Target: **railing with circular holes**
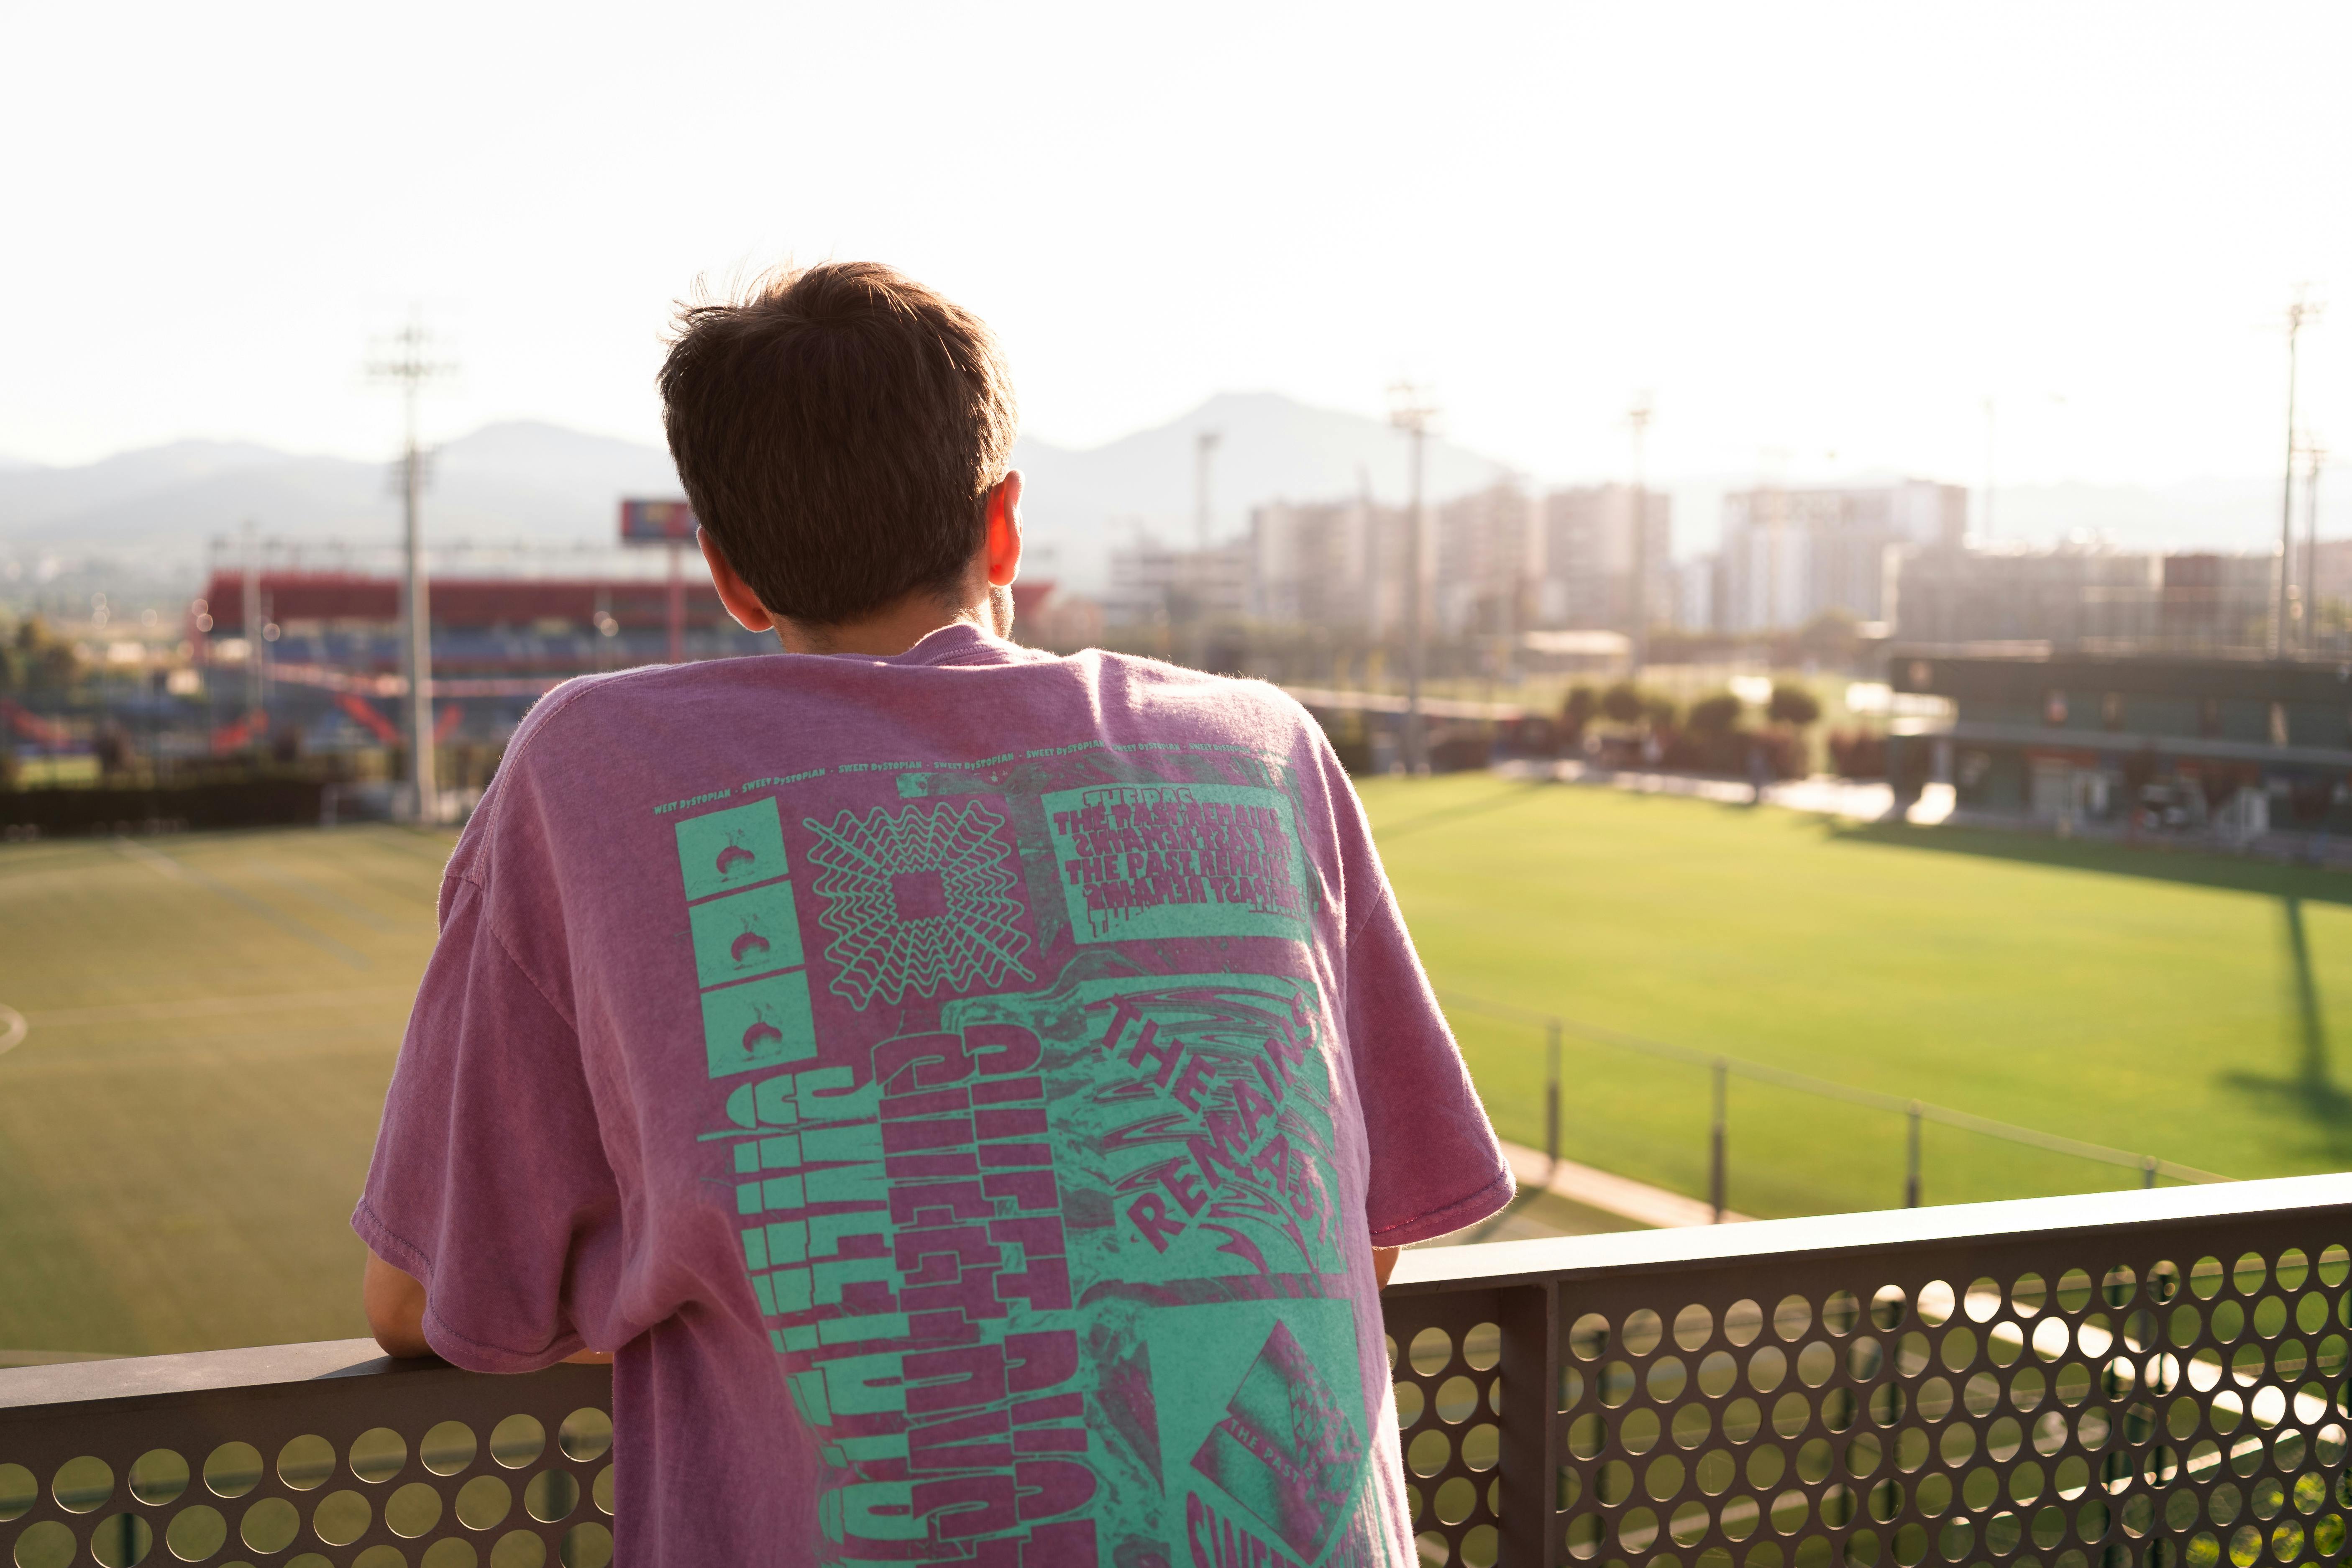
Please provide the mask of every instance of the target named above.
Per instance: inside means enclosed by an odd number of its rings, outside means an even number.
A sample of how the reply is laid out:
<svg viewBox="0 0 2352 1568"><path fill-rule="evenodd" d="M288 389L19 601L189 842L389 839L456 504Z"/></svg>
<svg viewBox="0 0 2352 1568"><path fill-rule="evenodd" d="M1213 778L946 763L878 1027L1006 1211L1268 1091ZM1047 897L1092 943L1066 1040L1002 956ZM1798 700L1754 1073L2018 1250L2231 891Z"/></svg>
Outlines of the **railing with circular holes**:
<svg viewBox="0 0 2352 1568"><path fill-rule="evenodd" d="M2329 1176L1411 1251L1384 1298L1409 1500L1423 1563L1483 1568L2220 1568L2339 1561L2347 1548L2347 1366L2352 1357L2352 1176ZM273 1568L604 1568L612 1555L610 1371L583 1364L506 1379L375 1357L364 1341L0 1372L0 1564L268 1563Z"/></svg>

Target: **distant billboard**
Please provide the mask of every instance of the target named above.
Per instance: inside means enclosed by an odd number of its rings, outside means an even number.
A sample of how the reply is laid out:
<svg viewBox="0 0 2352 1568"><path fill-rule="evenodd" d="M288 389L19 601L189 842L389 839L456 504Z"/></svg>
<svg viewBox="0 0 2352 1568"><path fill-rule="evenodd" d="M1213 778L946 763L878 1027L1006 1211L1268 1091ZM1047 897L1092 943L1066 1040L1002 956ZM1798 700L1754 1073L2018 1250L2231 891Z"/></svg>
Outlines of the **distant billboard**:
<svg viewBox="0 0 2352 1568"><path fill-rule="evenodd" d="M694 542L698 525L688 502L683 500L625 500L621 506L620 538L623 544L675 544Z"/></svg>

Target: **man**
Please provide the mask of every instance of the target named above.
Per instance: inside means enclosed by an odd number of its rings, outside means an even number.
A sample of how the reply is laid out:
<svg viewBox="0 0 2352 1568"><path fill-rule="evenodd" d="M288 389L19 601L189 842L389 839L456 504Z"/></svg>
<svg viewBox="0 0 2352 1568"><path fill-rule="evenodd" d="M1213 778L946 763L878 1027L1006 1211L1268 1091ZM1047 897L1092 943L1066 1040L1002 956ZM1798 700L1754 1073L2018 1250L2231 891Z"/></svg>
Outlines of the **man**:
<svg viewBox="0 0 2352 1568"><path fill-rule="evenodd" d="M404 1045L355 1226L372 1250L365 1301L385 1350L507 1372L605 1352L614 1359L618 1560L627 1564L970 1563L980 1568L1171 1568L1226 1560L1365 1565L1412 1562L1377 1291L1398 1247L1482 1219L1509 1200L1511 1180L1391 901L1355 796L1314 724L1272 688L1096 652L1060 659L1008 643L1022 545L1013 398L995 341L977 319L886 267L854 263L778 275L740 302L688 309L661 378L668 436L722 602L750 629L773 628L784 653L571 681L522 724L446 870L439 938Z"/></svg>

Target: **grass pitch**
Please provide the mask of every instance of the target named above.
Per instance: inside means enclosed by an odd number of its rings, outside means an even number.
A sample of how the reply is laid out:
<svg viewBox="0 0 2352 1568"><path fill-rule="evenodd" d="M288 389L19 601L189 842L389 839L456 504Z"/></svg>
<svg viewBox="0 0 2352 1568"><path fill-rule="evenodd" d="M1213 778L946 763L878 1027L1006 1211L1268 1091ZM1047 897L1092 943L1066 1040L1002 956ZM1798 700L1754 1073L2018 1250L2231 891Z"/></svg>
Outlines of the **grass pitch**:
<svg viewBox="0 0 2352 1568"><path fill-rule="evenodd" d="M2352 877L2210 858L2068 843L2025 835L1837 824L1791 813L1466 775L1430 781L1372 780L1363 789L1381 848L1425 963L1440 989L1559 1015L1602 1028L1752 1060L2245 1178L2301 1173L2352 1164L2352 1100L2340 1086L2331 1042L2352 999ZM1729 1089L1729 1205L1765 1216L1895 1206L1903 1201L1903 1118L1734 1079ZM1707 1073L1571 1037L1564 1045L1565 1155L1699 1196L1706 1183ZM1925 1200L1954 1202L2137 1185L2139 1174L1929 1124L1924 1139ZM1540 1032L1454 1010L1454 1026L1503 1135L1540 1145L1544 1057Z"/></svg>
<svg viewBox="0 0 2352 1568"><path fill-rule="evenodd" d="M2352 1161L2352 1099L2336 1086L2331 1024L2352 994L2352 878L1979 833L1841 826L1786 813L1465 776L1365 785L1380 844L1425 961L1442 990L1561 1014L1586 1024L1771 1064L2248 1177L2335 1168ZM0 1001L29 1020L24 1040L0 1058L0 1365L31 1352L142 1353L358 1335L361 1246L348 1227L407 1007L432 940L434 898L450 836L364 827L0 847ZM1734 1079L1730 1094L1730 1203L1764 1215L1885 1206L1901 1201L1901 1120ZM1565 1153L1696 1195L1705 1191L1707 1104L1704 1072L1569 1038ZM1929 1127L1926 1196L1938 1202L2131 1184L2135 1174ZM1541 1143L1541 1034L1456 1011L1463 1046L1505 1136Z"/></svg>

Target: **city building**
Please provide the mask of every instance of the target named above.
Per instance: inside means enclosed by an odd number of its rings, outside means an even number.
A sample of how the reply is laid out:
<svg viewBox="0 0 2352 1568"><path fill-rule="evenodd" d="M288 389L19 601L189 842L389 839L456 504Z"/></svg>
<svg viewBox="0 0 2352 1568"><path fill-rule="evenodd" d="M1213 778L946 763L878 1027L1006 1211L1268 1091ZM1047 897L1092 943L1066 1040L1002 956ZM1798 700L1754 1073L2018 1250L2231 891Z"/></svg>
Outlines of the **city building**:
<svg viewBox="0 0 2352 1568"><path fill-rule="evenodd" d="M1546 568L1538 501L1515 482L1508 479L1434 508L1430 622L1438 636L1514 636L1535 622L1539 584Z"/></svg>
<svg viewBox="0 0 2352 1568"><path fill-rule="evenodd" d="M1254 509L1249 536L1251 614L1265 621L1354 629L1379 635L1403 625L1407 510L1359 499L1312 503L1274 502Z"/></svg>
<svg viewBox="0 0 2352 1568"><path fill-rule="evenodd" d="M1246 542L1195 550L1167 546L1144 531L1129 545L1111 550L1108 562L1108 587L1101 601L1106 625L1123 626L1182 624L1238 618L1248 614L1251 606L1252 548Z"/></svg>
<svg viewBox="0 0 2352 1568"><path fill-rule="evenodd" d="M1969 494L1963 487L1907 479L1889 485L1797 489L1769 486L1727 494L1723 502L1721 597L1716 608L1716 628L1737 632L1798 628L1826 612L1842 612L1864 622L1887 619L1891 555L1905 547L1932 546L1956 550L1964 543Z"/></svg>
<svg viewBox="0 0 2352 1568"><path fill-rule="evenodd" d="M1941 733L1890 737L1889 773L1910 785L1924 778L1950 783L1958 811L2034 819L2085 830L2214 837L2240 841L2279 831L2346 833L2352 820L2352 665L2169 655L1990 657L1898 648L1890 658L1889 685L1895 693L1930 693L1953 704L1954 721Z"/></svg>
<svg viewBox="0 0 2352 1568"><path fill-rule="evenodd" d="M1633 490L1622 484L1555 489L1541 499L1538 529L1539 583L1533 611L1541 626L1630 631L1634 624ZM1643 490L1642 510L1646 531L1644 563L1646 622L1653 625L1678 616L1672 553L1672 500L1663 490Z"/></svg>

